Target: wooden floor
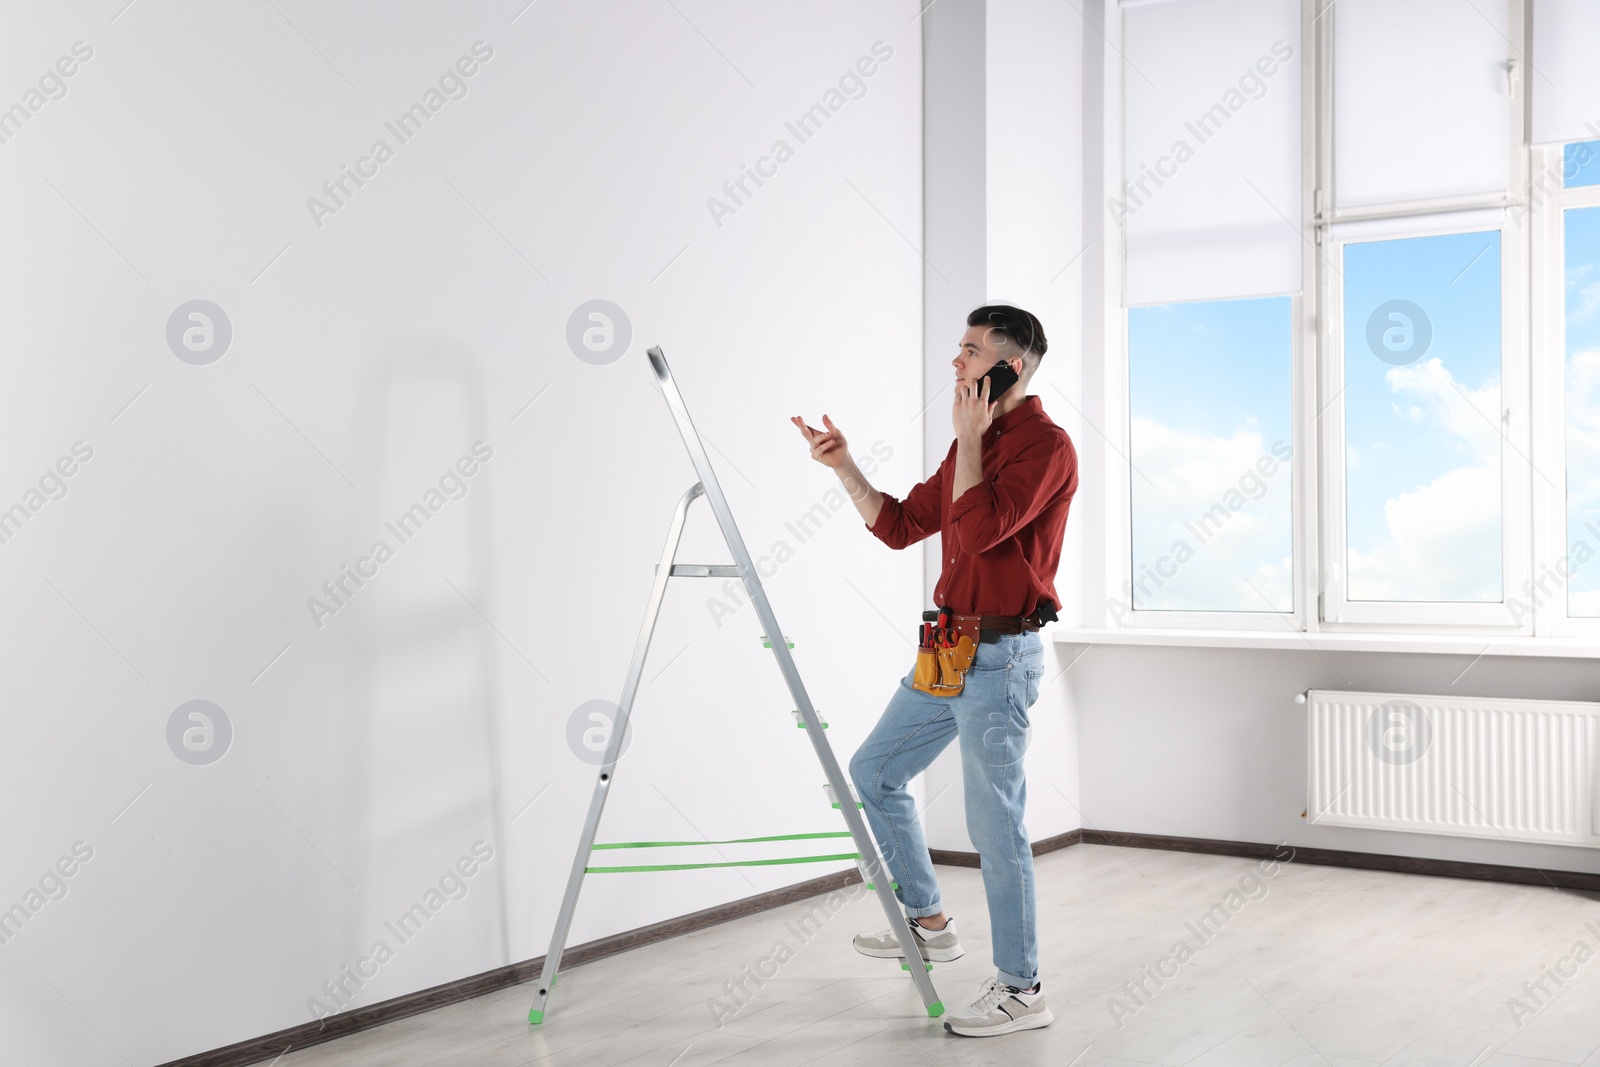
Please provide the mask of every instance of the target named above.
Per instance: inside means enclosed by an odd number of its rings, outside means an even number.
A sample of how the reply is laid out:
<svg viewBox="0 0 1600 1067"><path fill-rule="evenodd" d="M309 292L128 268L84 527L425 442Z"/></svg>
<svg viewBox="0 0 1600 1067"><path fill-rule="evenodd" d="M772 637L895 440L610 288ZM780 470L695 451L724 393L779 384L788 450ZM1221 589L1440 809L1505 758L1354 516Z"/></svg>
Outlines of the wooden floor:
<svg viewBox="0 0 1600 1067"><path fill-rule="evenodd" d="M796 924L821 897L564 971L543 1027L526 1024L531 986L515 987L281 1057L276 1067L508 1067L520 1065L825 1065L832 1067L969 1064L1070 1066L1131 1064L1324 1067L1600 1064L1600 894L1304 865L1279 865L1264 874L1254 860L1078 844L1037 860L1042 982L1056 1021L1042 1030L980 1040L951 1036L927 1016L898 963L861 958L849 946L853 932L885 926L877 902L860 890L809 939ZM968 1003L992 968L979 870L940 867L947 909L957 918L967 955L932 972L947 1007ZM755 969L780 941L793 953L741 1008L728 998L725 984ZM712 1011L718 997L726 1010L719 1028Z"/></svg>

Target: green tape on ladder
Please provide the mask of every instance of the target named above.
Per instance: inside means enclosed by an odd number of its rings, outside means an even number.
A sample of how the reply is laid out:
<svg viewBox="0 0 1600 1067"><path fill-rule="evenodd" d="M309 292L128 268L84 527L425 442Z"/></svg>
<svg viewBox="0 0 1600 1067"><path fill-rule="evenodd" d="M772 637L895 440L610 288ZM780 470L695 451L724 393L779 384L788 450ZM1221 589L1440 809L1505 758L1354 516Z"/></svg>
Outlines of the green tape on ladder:
<svg viewBox="0 0 1600 1067"><path fill-rule="evenodd" d="M870 891L875 891L876 887L874 883L870 882L866 882L866 888ZM890 881L891 888L897 890L900 888L897 882Z"/></svg>
<svg viewBox="0 0 1600 1067"><path fill-rule="evenodd" d="M901 969L909 972L910 969L907 963L902 960L901 965ZM926 970L930 971L934 968L931 962L924 961Z"/></svg>
<svg viewBox="0 0 1600 1067"><path fill-rule="evenodd" d="M841 805L830 783L824 783L823 788L826 795L830 801L830 806L835 809L839 809ZM865 806L857 799L855 803L856 808L860 809ZM855 798L854 786L849 787L852 799Z"/></svg>
<svg viewBox="0 0 1600 1067"><path fill-rule="evenodd" d="M818 856L794 857L760 860L703 863L604 867L585 867L585 873L628 873L715 868L760 866L861 859L860 853L851 853Z"/></svg>
<svg viewBox="0 0 1600 1067"><path fill-rule="evenodd" d="M763 647L768 648L772 648L771 641L766 634L761 635L763 643ZM785 642L789 648L795 647L794 642L788 640L785 634L784 638Z"/></svg>
<svg viewBox="0 0 1600 1067"><path fill-rule="evenodd" d="M849 831L838 831L765 836L739 839L689 841L632 842L597 844L592 846L593 850L662 847L682 847L686 846L761 843L779 841L851 837Z"/></svg>

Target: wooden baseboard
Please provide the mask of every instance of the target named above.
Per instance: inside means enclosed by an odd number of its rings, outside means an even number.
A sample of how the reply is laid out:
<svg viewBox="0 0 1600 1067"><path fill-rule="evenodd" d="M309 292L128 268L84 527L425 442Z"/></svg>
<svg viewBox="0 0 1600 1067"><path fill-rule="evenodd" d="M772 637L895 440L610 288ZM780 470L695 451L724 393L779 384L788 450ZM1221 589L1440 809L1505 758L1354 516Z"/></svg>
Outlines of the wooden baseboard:
<svg viewBox="0 0 1600 1067"><path fill-rule="evenodd" d="M1032 855L1038 856L1080 843L1083 839L1084 830L1078 829L1035 842L1031 846ZM934 864L941 865L977 868L981 866L979 854L973 852L969 852L929 849L930 856Z"/></svg>
<svg viewBox="0 0 1600 1067"><path fill-rule="evenodd" d="M1079 829L1035 842L1031 851L1037 856L1082 843L1312 864L1600 891L1600 874L1236 841ZM165 1067L243 1067L273 1059L289 1049L296 1050L500 989L536 979L545 962L542 956L351 1011L161 1065ZM851 869L568 948L563 955L563 966L575 966L848 886L861 880L859 872ZM934 864L974 868L981 866L978 853L930 849Z"/></svg>
<svg viewBox="0 0 1600 1067"><path fill-rule="evenodd" d="M537 978L545 963L542 956L349 1011L214 1050L170 1061L160 1067L241 1067L275 1059L289 1049L297 1050ZM853 869L810 880L568 948L562 955L562 967L574 966L849 886L861 880L860 871Z"/></svg>
<svg viewBox="0 0 1600 1067"><path fill-rule="evenodd" d="M1600 874L1328 849L1210 839L1079 829L1034 843L1031 850L1035 856L1080 843L1263 859L1393 872L1600 891ZM971 852L929 850L935 864L979 868L979 855Z"/></svg>
<svg viewBox="0 0 1600 1067"><path fill-rule="evenodd" d="M1591 890L1600 890L1600 873L1569 871L1305 847L1133 833L1083 830L1080 837L1083 843L1255 858L1393 872L1496 881L1509 883Z"/></svg>

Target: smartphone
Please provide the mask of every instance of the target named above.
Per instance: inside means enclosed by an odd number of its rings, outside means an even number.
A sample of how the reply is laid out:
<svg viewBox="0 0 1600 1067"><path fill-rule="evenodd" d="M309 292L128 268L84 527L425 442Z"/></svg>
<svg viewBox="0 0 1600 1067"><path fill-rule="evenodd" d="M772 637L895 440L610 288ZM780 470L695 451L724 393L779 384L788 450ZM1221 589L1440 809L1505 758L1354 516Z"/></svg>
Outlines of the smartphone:
<svg viewBox="0 0 1600 1067"><path fill-rule="evenodd" d="M983 377L990 380L989 391L989 401L994 402L1019 380L1019 376L1012 369L1009 362L1002 361L995 364ZM981 395L981 384L979 395Z"/></svg>

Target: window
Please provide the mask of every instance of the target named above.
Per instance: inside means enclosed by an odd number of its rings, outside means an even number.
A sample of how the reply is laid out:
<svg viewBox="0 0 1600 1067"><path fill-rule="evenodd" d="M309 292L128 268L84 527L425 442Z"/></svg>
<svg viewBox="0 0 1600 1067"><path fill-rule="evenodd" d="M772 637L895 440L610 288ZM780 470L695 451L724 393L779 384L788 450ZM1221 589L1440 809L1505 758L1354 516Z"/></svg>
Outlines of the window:
<svg viewBox="0 0 1600 1067"><path fill-rule="evenodd" d="M1115 603L1122 611L1293 612L1292 553L1291 298L1281 297L1160 305L1130 309L1128 317L1130 424L1129 474L1134 521L1131 532L1132 573Z"/></svg>
<svg viewBox="0 0 1600 1067"><path fill-rule="evenodd" d="M1282 625L1273 615L1297 611L1293 510L1300 488L1294 472L1293 381L1305 246L1293 220L1301 215L1303 160L1282 146L1301 142L1303 75L1299 0L1124 0L1123 183L1107 207L1125 249L1120 321L1125 332L1127 377L1126 526L1106 606L1116 625Z"/></svg>
<svg viewBox="0 0 1600 1067"><path fill-rule="evenodd" d="M1110 421L1122 532L1111 539L1108 625L1404 629L1510 635L1600 634L1600 73L1591 44L1600 37L1600 3L1494 0L1316 0L1121 0L1106 52L1122 166L1106 208L1120 243L1122 277L1108 287L1122 408Z"/></svg>
<svg viewBox="0 0 1600 1067"><path fill-rule="evenodd" d="M1498 230L1344 243L1342 250L1346 596L1352 601L1501 602L1503 595L1501 390L1501 242Z"/></svg>

